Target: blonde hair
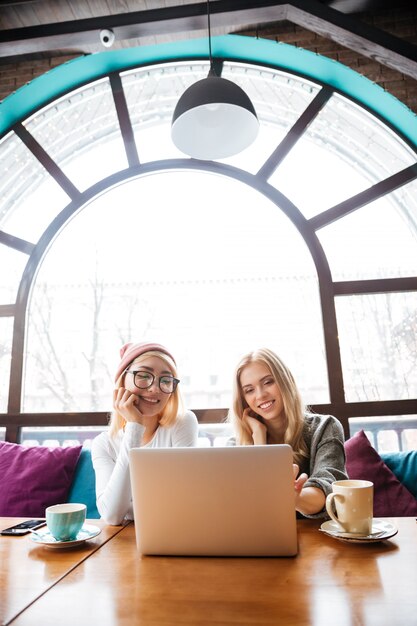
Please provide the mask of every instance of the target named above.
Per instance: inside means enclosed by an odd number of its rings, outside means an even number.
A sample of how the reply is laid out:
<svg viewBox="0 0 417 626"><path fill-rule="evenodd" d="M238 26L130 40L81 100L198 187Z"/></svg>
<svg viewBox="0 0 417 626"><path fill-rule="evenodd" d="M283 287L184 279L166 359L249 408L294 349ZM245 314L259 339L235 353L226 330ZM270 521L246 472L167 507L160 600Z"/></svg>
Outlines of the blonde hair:
<svg viewBox="0 0 417 626"><path fill-rule="evenodd" d="M162 412L159 422L160 426L170 426L175 423L176 419L183 416L184 412L184 405L179 386L177 387L170 397L165 407ZM138 364L150 356L155 356L161 359L167 366L174 377L178 377L176 366L173 360L166 354L155 350L146 352L140 355L129 364L126 369L134 363ZM109 427L109 435L114 438L125 425L126 421L117 411L113 411L110 418ZM124 381L126 372L124 370L116 382L115 389L118 389L124 386Z"/></svg>
<svg viewBox="0 0 417 626"><path fill-rule="evenodd" d="M233 423L237 437L238 445L249 445L253 444L252 434L249 428L243 420L243 412L247 405L240 382L240 377L244 368L251 363L258 362L266 365L279 388L282 395L283 409L287 425L284 437L284 442L292 446L295 463L299 463L308 456L308 449L303 437L305 411L299 390L291 371L273 351L264 348L249 353L242 358L237 366L234 377L232 409L229 413L228 420Z"/></svg>

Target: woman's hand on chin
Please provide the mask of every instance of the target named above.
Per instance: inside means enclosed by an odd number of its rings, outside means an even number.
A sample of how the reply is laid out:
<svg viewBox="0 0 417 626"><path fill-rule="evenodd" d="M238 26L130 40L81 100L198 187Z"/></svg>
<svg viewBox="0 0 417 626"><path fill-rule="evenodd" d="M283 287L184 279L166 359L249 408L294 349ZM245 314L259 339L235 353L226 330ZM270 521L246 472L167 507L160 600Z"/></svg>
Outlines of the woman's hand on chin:
<svg viewBox="0 0 417 626"><path fill-rule="evenodd" d="M138 408L138 397L133 393L122 387L113 391L113 404L114 410L118 412L127 422L134 422L143 424L143 415Z"/></svg>

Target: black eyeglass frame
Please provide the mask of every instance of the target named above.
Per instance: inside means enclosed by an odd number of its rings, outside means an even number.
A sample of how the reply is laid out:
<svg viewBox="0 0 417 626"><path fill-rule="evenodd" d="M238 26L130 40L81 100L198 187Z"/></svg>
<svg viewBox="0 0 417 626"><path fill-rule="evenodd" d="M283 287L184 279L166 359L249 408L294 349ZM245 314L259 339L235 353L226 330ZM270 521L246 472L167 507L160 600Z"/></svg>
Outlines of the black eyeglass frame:
<svg viewBox="0 0 417 626"><path fill-rule="evenodd" d="M141 389L149 389L154 383L157 377L153 373L142 370L132 370L126 369L124 374L128 373L133 374L134 378L133 377L133 382L136 388ZM180 382L180 380L171 375L166 375L166 374L158 377L158 386L162 393L169 394L174 393L177 387ZM135 383L136 375L140 373L146 373L150 378L151 382L145 387L140 387ZM172 391L164 391L161 387L161 379L168 378L172 379L173 383L173 387Z"/></svg>

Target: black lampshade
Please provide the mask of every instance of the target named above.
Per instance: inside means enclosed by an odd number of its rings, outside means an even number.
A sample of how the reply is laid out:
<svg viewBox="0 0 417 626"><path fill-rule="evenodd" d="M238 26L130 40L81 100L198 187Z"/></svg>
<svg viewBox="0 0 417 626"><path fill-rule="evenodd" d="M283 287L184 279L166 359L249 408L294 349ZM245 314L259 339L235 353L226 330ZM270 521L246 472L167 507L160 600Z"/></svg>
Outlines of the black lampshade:
<svg viewBox="0 0 417 626"><path fill-rule="evenodd" d="M211 72L208 77L193 84L184 92L177 104L173 115L171 132L173 141L179 150L192 157L200 159L209 160L230 157L240 152L251 144L258 134L259 124L255 110L251 101L247 95L238 85L231 81L217 76Z"/></svg>

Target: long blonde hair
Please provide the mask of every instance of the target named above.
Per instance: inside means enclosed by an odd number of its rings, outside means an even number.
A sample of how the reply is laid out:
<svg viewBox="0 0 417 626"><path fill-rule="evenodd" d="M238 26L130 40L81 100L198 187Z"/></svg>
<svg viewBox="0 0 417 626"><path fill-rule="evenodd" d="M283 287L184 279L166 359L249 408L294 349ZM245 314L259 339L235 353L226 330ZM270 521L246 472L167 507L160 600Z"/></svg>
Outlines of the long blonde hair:
<svg viewBox="0 0 417 626"><path fill-rule="evenodd" d="M165 407L162 412L159 422L160 426L169 426L175 423L176 419L183 416L184 412L184 405L181 393L178 385L175 390L171 395ZM133 363L138 364L150 356L155 356L161 359L166 365L174 377L178 377L176 366L173 360L167 354L157 351L149 351L140 355L129 364L126 368L130 367ZM109 427L109 435L114 438L125 425L126 421L117 411L113 411L110 418ZM126 373L124 370L116 382L115 389L118 389L124 386L125 375Z"/></svg>
<svg viewBox="0 0 417 626"><path fill-rule="evenodd" d="M249 428L243 420L244 409L248 407L240 382L240 377L244 368L251 363L258 362L266 365L279 388L282 395L284 416L288 422L284 436L284 442L292 446L295 463L299 463L309 455L303 435L305 411L299 390L291 371L273 351L264 348L249 353L240 360L235 371L233 390L233 396L232 409L229 413L228 420L232 422L237 436L237 443L241 445L249 445L253 444L252 434Z"/></svg>

